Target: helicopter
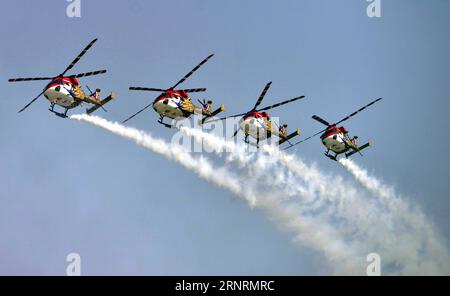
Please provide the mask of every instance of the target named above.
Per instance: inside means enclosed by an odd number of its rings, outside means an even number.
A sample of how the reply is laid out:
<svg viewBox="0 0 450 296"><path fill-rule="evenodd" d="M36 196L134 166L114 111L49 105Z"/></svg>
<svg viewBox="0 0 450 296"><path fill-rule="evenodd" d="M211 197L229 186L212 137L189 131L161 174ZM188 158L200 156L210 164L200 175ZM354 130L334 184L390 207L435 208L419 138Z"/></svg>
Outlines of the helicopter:
<svg viewBox="0 0 450 296"><path fill-rule="evenodd" d="M224 111L225 109L222 103L219 108L214 111L212 109L213 100L197 100L203 107L198 107L192 103L189 93L202 92L206 91L206 88L199 88L175 90L176 87L182 83L188 78L212 57L215 55L212 53L174 85L167 89L140 87L129 87L129 90L142 91L156 91L161 93L154 101L144 107L140 110L123 121L122 123L125 123L151 106L161 116L157 122L169 128L173 128L174 126L163 122L165 116L166 117L177 120L181 118L188 118L194 114L201 114L203 117L200 123L203 123L207 118L212 117Z"/></svg>
<svg viewBox="0 0 450 296"><path fill-rule="evenodd" d="M61 74L51 77L12 78L7 81L12 82L50 80L42 92L21 109L19 112L20 113L26 109L39 98L43 95L51 104L49 111L62 118L66 118L68 110L79 106L84 102L95 105L85 110L88 115L99 108L105 109L102 107L111 100L115 98L115 95L112 91L109 96L102 100L100 98L100 89L97 89L93 92L87 87L90 92L90 96L86 94L79 85L78 78L92 76L106 73L106 70L101 70L65 76L67 72L73 68L74 66L93 45L97 41L97 37L89 43L83 50L69 65ZM54 109L55 105L59 105L65 109L64 113L55 111Z"/></svg>
<svg viewBox="0 0 450 296"><path fill-rule="evenodd" d="M344 154L346 158L351 156L356 153L362 154L361 153L362 150L370 146L370 141L365 144L361 146L358 146L357 141L358 137L354 136L351 140L347 130L342 126L337 126L341 123L347 120L363 110L381 100L383 98L378 98L361 108L347 116L341 120L333 124L331 124L317 115L313 115L312 118L317 121L327 126L325 129L318 132L313 135L308 137L303 140L296 143L291 146L287 147L285 150L304 142L320 134L321 134L320 139L321 138L323 144L327 149L325 156L337 162L339 154ZM335 156L331 154L330 151L334 152Z"/></svg>
<svg viewBox="0 0 450 296"><path fill-rule="evenodd" d="M262 92L252 109L246 112L217 119L218 120L210 120L206 122L211 122L221 120L225 120L229 118L242 117L239 122L239 128L233 135L234 138L241 129L245 135L244 141L249 144L251 144L248 139L249 136L256 139L256 147L258 147L260 140L264 140L270 138L274 134L281 139L275 144L280 145L296 136L300 136L300 129L298 129L294 132L288 135L287 129L288 125L286 124L281 125L278 129L274 129L269 115L266 111L303 98L306 96L301 96L278 103L259 109L258 108L265 96L272 83L273 82L268 82Z"/></svg>

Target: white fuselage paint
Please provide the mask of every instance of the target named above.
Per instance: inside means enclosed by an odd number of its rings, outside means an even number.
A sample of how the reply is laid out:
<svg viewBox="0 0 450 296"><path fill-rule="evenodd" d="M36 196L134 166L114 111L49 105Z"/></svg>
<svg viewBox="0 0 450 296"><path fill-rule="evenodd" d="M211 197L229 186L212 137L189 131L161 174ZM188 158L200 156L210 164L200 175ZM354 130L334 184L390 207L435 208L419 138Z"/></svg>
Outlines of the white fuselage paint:
<svg viewBox="0 0 450 296"><path fill-rule="evenodd" d="M328 149L336 153L342 153L349 149L348 148L345 144L344 136L343 133L336 133L338 134L331 135L323 139L322 140L323 145Z"/></svg>
<svg viewBox="0 0 450 296"><path fill-rule="evenodd" d="M263 140L267 138L268 138L267 127L267 122L265 118L261 117L256 117L250 116L240 121L239 124L240 129L247 135L248 135L256 139Z"/></svg>
<svg viewBox="0 0 450 296"><path fill-rule="evenodd" d="M153 103L153 109L158 113L163 116L168 117L174 119L181 117L184 117L184 115L180 108L182 102L182 98L178 96L175 95L171 97L159 99Z"/></svg>
<svg viewBox="0 0 450 296"><path fill-rule="evenodd" d="M75 100L70 91L72 90L72 85L68 84L60 85L55 85L48 88L45 90L44 95L50 103L55 104L56 104L65 108L68 108L74 105L76 101Z"/></svg>

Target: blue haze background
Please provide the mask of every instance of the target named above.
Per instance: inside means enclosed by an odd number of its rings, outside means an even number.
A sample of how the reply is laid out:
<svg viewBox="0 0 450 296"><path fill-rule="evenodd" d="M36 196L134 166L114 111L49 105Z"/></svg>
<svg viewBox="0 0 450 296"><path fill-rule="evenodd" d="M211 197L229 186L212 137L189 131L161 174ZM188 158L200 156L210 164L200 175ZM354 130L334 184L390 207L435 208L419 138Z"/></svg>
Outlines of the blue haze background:
<svg viewBox="0 0 450 296"><path fill-rule="evenodd" d="M71 19L66 16L67 1L2 1L0 13L0 103L0 274L65 274L67 253L81 253L83 274L140 274L161 275L184 274L273 274L278 275L327 274L331 271L321 255L293 243L289 234L281 232L258 210L253 210L230 194L209 184L177 165L104 131L85 124L57 118L47 111L49 103L42 98L21 115L16 112L41 91L42 82L7 83L9 77L44 76L60 73L88 42L97 36L99 40L70 73L107 68L108 74L80 80L82 84L101 88L104 93L115 90L119 99L108 106L109 112L98 114L112 120L121 120L155 98L153 93L128 92L128 85L168 88L211 52L217 55L185 83L183 87L208 87L207 97L226 104L228 114L240 112L252 106L267 81L274 81L264 104L304 94L308 99L271 111L272 116L282 115L282 121L301 128L305 136L323 128L310 115L317 114L331 121L339 119L375 98L383 96L384 100L346 123L346 127L363 141L369 138L375 143L362 158L356 155L355 160L420 205L448 244L450 236L449 221L449 143L448 131L450 48L450 1L382 0L382 18L367 18L365 0L219 1L92 1L82 0L82 17ZM292 151L326 170L346 175L344 170L324 157L322 144L317 138ZM129 123L169 140L173 132L156 125L157 115L150 109Z"/></svg>

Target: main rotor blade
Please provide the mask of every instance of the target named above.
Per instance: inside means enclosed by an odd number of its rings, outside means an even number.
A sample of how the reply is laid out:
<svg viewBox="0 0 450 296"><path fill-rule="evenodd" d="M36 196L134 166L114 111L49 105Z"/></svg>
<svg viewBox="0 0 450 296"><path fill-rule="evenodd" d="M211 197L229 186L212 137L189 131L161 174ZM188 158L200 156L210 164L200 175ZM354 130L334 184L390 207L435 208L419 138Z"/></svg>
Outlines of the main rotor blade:
<svg viewBox="0 0 450 296"><path fill-rule="evenodd" d="M285 104L301 99L305 97L306 96L301 96L299 97L298 97L288 100L272 105L266 107L258 110L256 111L263 111L278 107Z"/></svg>
<svg viewBox="0 0 450 296"><path fill-rule="evenodd" d="M52 77L33 77L29 78L12 78L7 80L10 82L17 82L26 81L43 80L51 80L54 78Z"/></svg>
<svg viewBox="0 0 450 296"><path fill-rule="evenodd" d="M151 91L164 92L167 90L156 88L136 87L129 87L129 90L144 91ZM207 90L206 88L197 88L193 89L184 89L179 91L184 91L188 93L197 92L203 92Z"/></svg>
<svg viewBox="0 0 450 296"><path fill-rule="evenodd" d="M163 92L166 90L156 88L152 88L140 87L129 87L129 90L144 91L154 91Z"/></svg>
<svg viewBox="0 0 450 296"><path fill-rule="evenodd" d="M312 118L317 121L327 126L330 126L329 122L328 122L325 120L316 115L313 115Z"/></svg>
<svg viewBox="0 0 450 296"><path fill-rule="evenodd" d="M216 119L211 120L207 120L207 122L214 122L228 119L229 118L233 118L237 117L242 116L248 113L247 111L246 113L244 113L228 116Z"/></svg>
<svg viewBox="0 0 450 296"><path fill-rule="evenodd" d="M83 73L81 73L73 75L71 75L71 77L75 77L77 78L91 76L102 74L106 73L108 71L106 70L100 70L96 71L89 72Z"/></svg>
<svg viewBox="0 0 450 296"><path fill-rule="evenodd" d="M188 93L199 92L203 92L207 90L206 88L197 88L193 89L187 89L181 90L186 92Z"/></svg>
<svg viewBox="0 0 450 296"><path fill-rule="evenodd" d="M272 82L268 82L270 83L267 83L260 96L255 104L255 105L252 110L256 110L256 109L261 103L263 99L271 85Z"/></svg>
<svg viewBox="0 0 450 296"><path fill-rule="evenodd" d="M322 133L328 129L324 129L320 131L296 143L284 149L285 150L292 148L292 147L302 143Z"/></svg>
<svg viewBox="0 0 450 296"><path fill-rule="evenodd" d="M178 82L173 86L169 89L172 90L180 84L182 83L196 71L211 58L211 57L215 55L213 53L206 58L199 64L187 74Z"/></svg>
<svg viewBox="0 0 450 296"><path fill-rule="evenodd" d="M73 67L81 58L93 45L97 40L97 38L96 38L87 45L83 50L71 63L59 76L64 76L69 70L73 68Z"/></svg>
<svg viewBox="0 0 450 296"><path fill-rule="evenodd" d="M20 113L30 106L33 103L46 91L44 89L40 94L31 101L20 110L17 112Z"/></svg>
<svg viewBox="0 0 450 296"><path fill-rule="evenodd" d="M379 98L373 101L361 108L344 118L336 123L334 124L337 125L347 120L353 116L360 112L366 108L372 105L382 99L383 98Z"/></svg>
<svg viewBox="0 0 450 296"><path fill-rule="evenodd" d="M204 107L207 105L205 100L203 98L203 101L199 99L196 100Z"/></svg>
<svg viewBox="0 0 450 296"><path fill-rule="evenodd" d="M137 115L144 111L145 110L149 107L152 106L153 102L147 105L136 113L131 116L123 121L122 123L125 123L136 116Z"/></svg>

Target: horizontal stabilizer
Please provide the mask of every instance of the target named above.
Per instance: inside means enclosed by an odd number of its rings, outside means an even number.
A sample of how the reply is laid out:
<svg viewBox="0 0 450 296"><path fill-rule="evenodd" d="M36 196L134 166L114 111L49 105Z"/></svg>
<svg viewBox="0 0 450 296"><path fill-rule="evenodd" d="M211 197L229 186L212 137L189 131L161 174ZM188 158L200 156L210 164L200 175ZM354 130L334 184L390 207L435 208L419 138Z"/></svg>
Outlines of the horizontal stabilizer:
<svg viewBox="0 0 450 296"><path fill-rule="evenodd" d="M284 142L288 141L293 138L300 135L301 133L300 129L297 129L296 131L285 137L281 137L281 139L275 144L280 145L284 143Z"/></svg>
<svg viewBox="0 0 450 296"><path fill-rule="evenodd" d="M204 117L201 121L201 124L205 123L205 121L209 118L213 117L222 112L226 110L225 109L224 104L221 104L220 107L211 113L209 114L204 114L203 113Z"/></svg>
<svg viewBox="0 0 450 296"><path fill-rule="evenodd" d="M100 104L92 106L92 107L87 109L86 112L88 114L90 114L100 108L104 105L108 103L110 101L116 98L114 92L111 92L109 96L102 100L101 100Z"/></svg>
<svg viewBox="0 0 450 296"><path fill-rule="evenodd" d="M357 148L359 149L354 149L351 151L345 154L345 155L347 158L356 153L361 151L366 148L370 146L370 142L367 143L359 147Z"/></svg>

